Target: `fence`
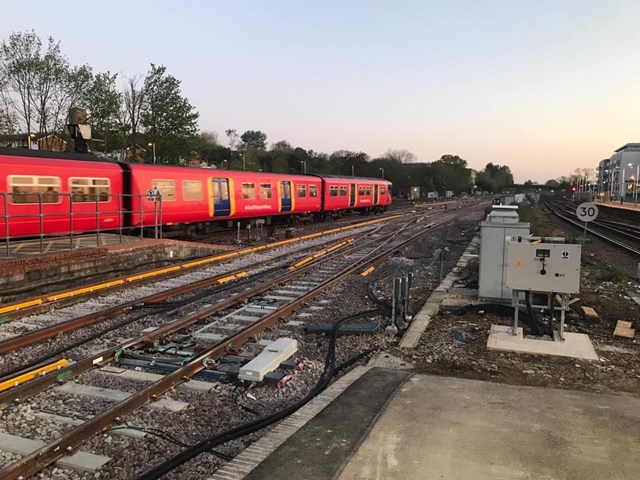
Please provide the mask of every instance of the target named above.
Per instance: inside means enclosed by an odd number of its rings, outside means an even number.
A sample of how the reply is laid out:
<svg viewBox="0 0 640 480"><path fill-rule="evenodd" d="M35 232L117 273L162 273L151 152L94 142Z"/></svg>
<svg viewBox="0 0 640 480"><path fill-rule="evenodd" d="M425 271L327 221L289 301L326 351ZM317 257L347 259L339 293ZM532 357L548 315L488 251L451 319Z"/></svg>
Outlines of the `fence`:
<svg viewBox="0 0 640 480"><path fill-rule="evenodd" d="M101 234L109 233L118 234L119 243L123 242L125 231L131 230L133 224L139 231L139 237L143 238L144 229L153 228L155 238L162 238L162 203L159 196L151 198L146 195L135 194L105 194L79 195L75 193L46 192L42 193L18 193L0 192L0 217L2 221L0 232L4 246L2 250L6 256L10 257L11 243L28 239L39 240L40 253L44 253L44 241L56 237L62 240L68 237L69 249L74 250L74 240L81 235L86 238L86 233L95 234L97 247L101 244ZM145 217L151 217L151 221L145 222ZM127 208L128 205L135 205L135 208ZM131 224L125 224L130 217Z"/></svg>

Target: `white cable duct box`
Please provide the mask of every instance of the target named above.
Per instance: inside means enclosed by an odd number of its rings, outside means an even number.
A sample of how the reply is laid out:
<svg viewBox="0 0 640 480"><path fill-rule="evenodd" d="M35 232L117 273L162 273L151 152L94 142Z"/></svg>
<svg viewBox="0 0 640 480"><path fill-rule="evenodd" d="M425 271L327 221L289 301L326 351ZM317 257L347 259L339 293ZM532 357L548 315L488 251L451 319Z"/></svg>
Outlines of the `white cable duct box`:
<svg viewBox="0 0 640 480"><path fill-rule="evenodd" d="M262 381L266 374L274 370L284 361L293 355L297 350L297 341L291 338L281 337L268 345L260 354L240 369L238 378L242 380L253 381Z"/></svg>
<svg viewBox="0 0 640 480"><path fill-rule="evenodd" d="M512 290L541 292L570 293L579 293L581 246L576 244L513 242L508 242L506 246L506 286Z"/></svg>

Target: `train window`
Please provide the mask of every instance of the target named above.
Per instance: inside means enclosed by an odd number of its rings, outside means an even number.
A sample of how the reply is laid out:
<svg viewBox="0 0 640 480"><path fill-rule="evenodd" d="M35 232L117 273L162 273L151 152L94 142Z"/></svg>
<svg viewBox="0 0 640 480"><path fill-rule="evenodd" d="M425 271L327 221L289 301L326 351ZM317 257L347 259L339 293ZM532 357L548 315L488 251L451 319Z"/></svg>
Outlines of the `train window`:
<svg viewBox="0 0 640 480"><path fill-rule="evenodd" d="M365 195L372 195L372 186L366 186L365 189Z"/></svg>
<svg viewBox="0 0 640 480"><path fill-rule="evenodd" d="M380 194L382 195L386 194L386 186L381 186L380 189Z"/></svg>
<svg viewBox="0 0 640 480"><path fill-rule="evenodd" d="M358 186L358 195L365 195L365 187L363 186Z"/></svg>
<svg viewBox="0 0 640 480"><path fill-rule="evenodd" d="M12 194L10 200L12 204L38 204L40 200L38 194L42 194L40 198L43 204L60 203L61 181L59 177L14 176L13 176L9 176L8 181Z"/></svg>
<svg viewBox="0 0 640 480"><path fill-rule="evenodd" d="M309 185L309 197L317 197L317 186L315 185Z"/></svg>
<svg viewBox="0 0 640 480"><path fill-rule="evenodd" d="M89 202L94 204L97 200L101 202L109 202L110 184L109 178L91 178L71 177L69 180L69 189L71 193L71 198L74 203L82 203Z"/></svg>
<svg viewBox="0 0 640 480"><path fill-rule="evenodd" d="M203 190L201 181L193 180L182 180L182 189L183 191L182 196L184 201L201 201L203 196Z"/></svg>
<svg viewBox="0 0 640 480"><path fill-rule="evenodd" d="M242 189L242 198L245 199L251 200L256 199L256 190L255 183L242 183L241 187Z"/></svg>
<svg viewBox="0 0 640 480"><path fill-rule="evenodd" d="M263 199L271 199L272 197L272 184L266 183L261 183L260 186L260 198Z"/></svg>
<svg viewBox="0 0 640 480"><path fill-rule="evenodd" d="M175 180L161 179L152 179L152 187L156 187L160 190L162 195L161 197L162 201L176 201Z"/></svg>
<svg viewBox="0 0 640 480"><path fill-rule="evenodd" d="M298 184L297 187L297 195L299 198L303 198L306 197L306 188L307 186L303 184Z"/></svg>
<svg viewBox="0 0 640 480"><path fill-rule="evenodd" d="M330 190L329 195L333 197L338 196L338 186L330 186Z"/></svg>
<svg viewBox="0 0 640 480"><path fill-rule="evenodd" d="M345 185L339 187L339 195L342 196L347 196L347 186Z"/></svg>

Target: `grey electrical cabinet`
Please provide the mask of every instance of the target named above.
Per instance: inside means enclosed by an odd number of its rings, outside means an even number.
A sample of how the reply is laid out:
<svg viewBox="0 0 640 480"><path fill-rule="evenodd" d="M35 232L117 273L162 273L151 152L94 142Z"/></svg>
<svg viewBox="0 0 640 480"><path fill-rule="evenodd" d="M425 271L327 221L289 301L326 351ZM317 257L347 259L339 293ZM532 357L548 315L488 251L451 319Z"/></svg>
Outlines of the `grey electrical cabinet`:
<svg viewBox="0 0 640 480"><path fill-rule="evenodd" d="M486 220L481 223L481 236L478 293L479 298L498 299L512 299L512 290L505 285L506 255L506 246L507 238L516 237L529 237L530 224L526 222L518 222L517 206L494 205Z"/></svg>
<svg viewBox="0 0 640 480"><path fill-rule="evenodd" d="M526 291L564 293L571 294L579 293L581 252L581 245L575 244L515 242L508 242L506 250L507 254L506 269L506 286L512 290Z"/></svg>

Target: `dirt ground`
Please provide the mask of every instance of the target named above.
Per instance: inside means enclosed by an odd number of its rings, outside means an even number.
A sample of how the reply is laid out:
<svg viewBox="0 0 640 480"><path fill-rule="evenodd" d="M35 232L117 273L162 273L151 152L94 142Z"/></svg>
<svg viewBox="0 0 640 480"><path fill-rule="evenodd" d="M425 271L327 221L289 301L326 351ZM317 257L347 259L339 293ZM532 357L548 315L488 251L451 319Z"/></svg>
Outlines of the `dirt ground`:
<svg viewBox="0 0 640 480"><path fill-rule="evenodd" d="M581 294L576 295L580 300L573 304L566 323L566 331L588 334L601 361L589 361L567 358L492 351L487 350L486 346L490 324L511 325L512 315L500 316L492 313L456 315L452 312L443 312L432 320L416 349L407 351L396 349L393 353L413 363L419 372L493 381L505 383L575 389L594 392L623 393L640 397L640 332L635 339L614 337L613 333L617 320L631 321L640 329L640 307L627 295L628 291L639 291L640 284L632 278L640 259L620 251L601 240L595 239L587 242L583 251ZM542 235L576 237L581 233L562 223L540 208L536 208ZM469 288L477 288L477 262L470 262L461 276ZM594 308L599 318L586 318L582 313L582 305Z"/></svg>

